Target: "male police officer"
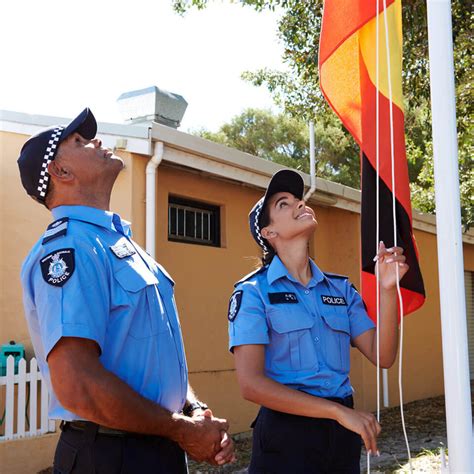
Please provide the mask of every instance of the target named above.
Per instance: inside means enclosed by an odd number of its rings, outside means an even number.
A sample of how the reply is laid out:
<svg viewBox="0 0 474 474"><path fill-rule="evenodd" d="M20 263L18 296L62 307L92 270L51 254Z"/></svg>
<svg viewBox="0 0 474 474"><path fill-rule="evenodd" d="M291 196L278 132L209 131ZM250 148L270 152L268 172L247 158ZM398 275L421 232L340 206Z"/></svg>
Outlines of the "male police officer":
<svg viewBox="0 0 474 474"><path fill-rule="evenodd" d="M226 420L215 418L207 407L196 399L188 384L186 361L173 292L173 281L163 268L131 240L130 224L109 210L110 195L117 176L124 166L122 160L103 146L96 136L97 124L90 110L86 109L67 126L52 127L30 138L23 147L18 161L22 183L28 194L51 210L55 220L30 252L22 267L25 310L33 345L43 374L51 390L50 418L62 420L62 434L55 453L54 468L56 473L176 473L187 472L185 451L195 459L221 465L234 459L232 440L226 433L228 426Z"/></svg>

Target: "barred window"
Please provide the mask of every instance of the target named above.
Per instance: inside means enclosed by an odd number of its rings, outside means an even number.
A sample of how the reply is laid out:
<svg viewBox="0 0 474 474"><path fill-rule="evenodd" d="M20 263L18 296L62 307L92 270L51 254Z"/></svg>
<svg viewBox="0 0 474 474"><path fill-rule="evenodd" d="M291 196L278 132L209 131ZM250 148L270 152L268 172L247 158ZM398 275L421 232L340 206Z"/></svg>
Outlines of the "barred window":
<svg viewBox="0 0 474 474"><path fill-rule="evenodd" d="M214 206L204 203L174 196L169 196L168 209L168 240L220 247L220 210L219 206Z"/></svg>

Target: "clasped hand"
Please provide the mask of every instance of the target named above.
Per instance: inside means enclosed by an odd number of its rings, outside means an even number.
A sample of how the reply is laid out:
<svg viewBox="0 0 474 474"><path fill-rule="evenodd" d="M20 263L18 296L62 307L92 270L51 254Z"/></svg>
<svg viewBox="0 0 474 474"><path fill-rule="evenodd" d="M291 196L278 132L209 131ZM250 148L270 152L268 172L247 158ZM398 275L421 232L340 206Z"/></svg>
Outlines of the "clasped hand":
<svg viewBox="0 0 474 474"><path fill-rule="evenodd" d="M186 434L180 444L190 457L197 461L204 461L214 465L222 465L236 460L234 452L234 447L232 439L227 432L229 428L228 422L224 419L214 417L210 409L204 410L195 410L189 419L189 427Z"/></svg>

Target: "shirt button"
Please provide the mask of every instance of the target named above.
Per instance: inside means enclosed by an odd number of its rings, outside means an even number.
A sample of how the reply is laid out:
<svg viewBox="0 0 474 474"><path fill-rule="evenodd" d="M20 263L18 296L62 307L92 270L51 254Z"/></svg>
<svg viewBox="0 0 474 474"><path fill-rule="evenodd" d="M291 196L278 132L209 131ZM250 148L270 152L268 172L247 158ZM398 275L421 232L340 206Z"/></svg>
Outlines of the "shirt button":
<svg viewBox="0 0 474 474"><path fill-rule="evenodd" d="M325 382L325 386L329 386L329 382Z"/></svg>
<svg viewBox="0 0 474 474"><path fill-rule="evenodd" d="M311 292L309 290L305 290L305 294L309 294Z"/></svg>
<svg viewBox="0 0 474 474"><path fill-rule="evenodd" d="M317 342L319 342L319 337L315 337L314 341L315 340Z"/></svg>

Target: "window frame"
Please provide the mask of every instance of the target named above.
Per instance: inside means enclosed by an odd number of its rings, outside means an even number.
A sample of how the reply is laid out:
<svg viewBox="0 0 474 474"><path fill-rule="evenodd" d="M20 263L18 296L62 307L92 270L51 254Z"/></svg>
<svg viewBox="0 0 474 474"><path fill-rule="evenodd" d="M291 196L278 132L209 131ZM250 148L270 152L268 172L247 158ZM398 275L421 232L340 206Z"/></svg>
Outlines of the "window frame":
<svg viewBox="0 0 474 474"><path fill-rule="evenodd" d="M168 194L168 241L189 244L220 248L221 246L221 206L173 194ZM210 216L208 227L211 239L207 241L201 238L187 236L185 231L183 236L171 234L171 209L173 205L181 207L185 210L184 217L184 226L186 222L186 208L190 208L192 212L207 212ZM178 233L178 217L176 223L176 229Z"/></svg>

